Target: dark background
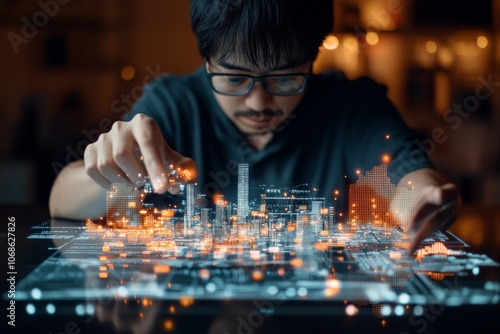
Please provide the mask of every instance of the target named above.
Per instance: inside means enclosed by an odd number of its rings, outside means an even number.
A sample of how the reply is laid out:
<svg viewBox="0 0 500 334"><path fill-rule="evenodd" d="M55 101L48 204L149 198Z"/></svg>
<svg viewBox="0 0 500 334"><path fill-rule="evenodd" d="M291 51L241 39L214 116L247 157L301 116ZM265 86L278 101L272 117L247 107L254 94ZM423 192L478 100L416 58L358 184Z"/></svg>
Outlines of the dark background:
<svg viewBox="0 0 500 334"><path fill-rule="evenodd" d="M194 36L189 28L188 1L72 0L63 5L50 0L40 2L23 0L0 0L0 137L0 206L7 212L12 209L46 213L51 183L64 165L82 156L85 146L110 127L111 121L123 116L141 93L141 85L161 73L188 73L201 65ZM476 88L481 85L480 77L500 82L500 0L469 1L391 0L335 0L335 36L328 39L314 65L315 73L333 69L344 71L349 78L367 75L388 86L388 94L410 126L420 132L422 140L432 138L433 131L442 128L448 139L432 147L430 156L438 168L459 185L464 199L464 213L452 230L474 247L498 257L500 240L500 87L495 87L490 97L481 100L467 118L462 117L460 124L447 122L445 116L453 105L477 100ZM488 92L483 86L480 93Z"/></svg>

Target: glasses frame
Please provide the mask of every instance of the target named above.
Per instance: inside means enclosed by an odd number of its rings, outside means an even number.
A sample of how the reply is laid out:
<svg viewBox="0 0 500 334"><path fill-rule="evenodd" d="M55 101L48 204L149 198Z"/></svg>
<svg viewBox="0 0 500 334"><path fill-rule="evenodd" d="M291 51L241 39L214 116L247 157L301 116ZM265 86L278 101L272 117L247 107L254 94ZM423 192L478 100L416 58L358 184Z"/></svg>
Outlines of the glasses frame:
<svg viewBox="0 0 500 334"><path fill-rule="evenodd" d="M256 82L261 82L263 88L268 94L278 96L290 96L297 95L303 92L307 86L308 80L311 76L311 73L298 73L276 74L271 74L259 76L256 76L244 74L238 74L220 73L210 72L206 71L211 86L213 90L219 94L229 96L242 96L246 95L251 92ZM270 77L290 77L292 76L301 76L304 78L304 82L302 86L298 91L291 93L276 93L269 90L265 80ZM251 79L252 81L246 90L241 93L229 93L221 92L214 87L212 80L212 78L217 76L236 77L242 77Z"/></svg>

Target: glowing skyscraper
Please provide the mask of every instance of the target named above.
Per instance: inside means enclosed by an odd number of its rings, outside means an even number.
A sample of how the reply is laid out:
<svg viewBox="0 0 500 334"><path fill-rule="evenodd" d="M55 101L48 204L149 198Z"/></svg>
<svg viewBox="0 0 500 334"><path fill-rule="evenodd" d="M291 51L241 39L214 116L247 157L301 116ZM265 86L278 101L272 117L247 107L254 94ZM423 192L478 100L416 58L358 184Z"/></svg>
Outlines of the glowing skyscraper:
<svg viewBox="0 0 500 334"><path fill-rule="evenodd" d="M194 184L190 183L186 185L186 205L184 221L184 235L186 236L188 232L188 230L192 228L192 222L194 214L194 203L195 199L194 192Z"/></svg>
<svg viewBox="0 0 500 334"><path fill-rule="evenodd" d="M249 167L248 163L242 163L238 165L238 188L237 201L238 209L237 213L239 223L243 223L245 222L249 212Z"/></svg>

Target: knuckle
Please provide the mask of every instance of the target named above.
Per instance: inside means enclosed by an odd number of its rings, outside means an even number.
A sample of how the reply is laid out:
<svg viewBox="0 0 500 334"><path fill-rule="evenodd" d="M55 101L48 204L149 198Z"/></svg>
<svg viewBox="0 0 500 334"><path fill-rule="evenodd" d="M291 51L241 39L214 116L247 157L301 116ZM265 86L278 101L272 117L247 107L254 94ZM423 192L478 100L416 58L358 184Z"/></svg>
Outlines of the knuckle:
<svg viewBox="0 0 500 334"><path fill-rule="evenodd" d="M115 146L113 150L113 154L112 154L115 161L119 162L123 162L127 160L128 155L128 151L126 146L122 145L118 145L120 146Z"/></svg>

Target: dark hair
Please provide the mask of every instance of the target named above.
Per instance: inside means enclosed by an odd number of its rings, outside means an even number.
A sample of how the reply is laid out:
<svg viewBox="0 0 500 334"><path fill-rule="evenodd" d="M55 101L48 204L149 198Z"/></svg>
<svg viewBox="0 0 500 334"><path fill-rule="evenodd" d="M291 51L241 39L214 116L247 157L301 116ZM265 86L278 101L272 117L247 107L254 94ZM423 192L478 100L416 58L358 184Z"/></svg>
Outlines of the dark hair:
<svg viewBox="0 0 500 334"><path fill-rule="evenodd" d="M213 58L219 62L224 60L233 55L250 63L255 69L270 69L285 65L299 65L314 59L323 40L333 30L333 4L331 0L190 0L190 7L191 24L196 37L201 55L206 60Z"/></svg>

